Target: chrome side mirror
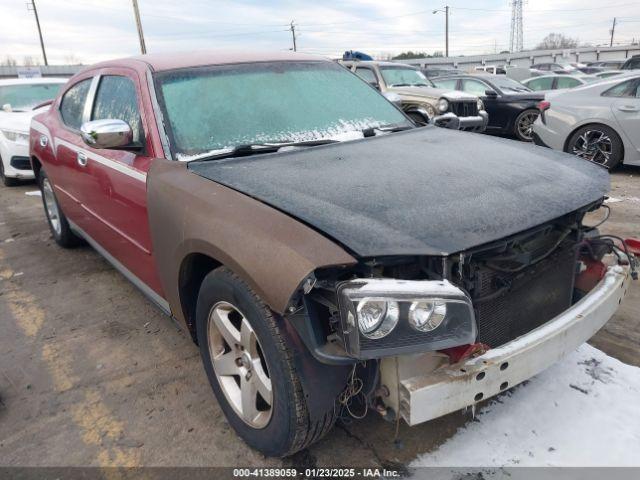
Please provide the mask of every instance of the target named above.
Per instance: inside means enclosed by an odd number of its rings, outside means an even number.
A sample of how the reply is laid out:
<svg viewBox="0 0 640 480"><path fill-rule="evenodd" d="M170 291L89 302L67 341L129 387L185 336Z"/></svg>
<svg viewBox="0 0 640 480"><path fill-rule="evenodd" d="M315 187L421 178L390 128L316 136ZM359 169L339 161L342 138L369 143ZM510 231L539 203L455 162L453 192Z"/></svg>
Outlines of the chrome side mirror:
<svg viewBox="0 0 640 480"><path fill-rule="evenodd" d="M129 124L123 120L115 119L105 119L86 122L81 126L81 137L86 144L97 149L114 149L132 146L133 142L133 132Z"/></svg>

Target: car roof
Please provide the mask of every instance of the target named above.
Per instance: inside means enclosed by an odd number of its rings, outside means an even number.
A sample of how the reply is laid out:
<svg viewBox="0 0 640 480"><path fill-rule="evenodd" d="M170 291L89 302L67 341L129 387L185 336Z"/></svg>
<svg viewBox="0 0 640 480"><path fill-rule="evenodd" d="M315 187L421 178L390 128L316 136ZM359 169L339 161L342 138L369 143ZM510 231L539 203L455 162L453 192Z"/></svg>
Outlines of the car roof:
<svg viewBox="0 0 640 480"><path fill-rule="evenodd" d="M214 65L224 65L242 63L250 63L280 61L322 61L331 62L327 58L319 56L287 51L274 51L219 49L221 50L208 50L184 52L158 53L141 55L125 58L111 60L92 65L91 68L115 67L129 66L134 67L144 62L156 72L184 68Z"/></svg>
<svg viewBox="0 0 640 480"><path fill-rule="evenodd" d="M353 64L372 65L385 66L402 67L414 69L419 69L418 67L411 65L399 62L380 61L372 60L374 61L366 60L345 60L344 63Z"/></svg>
<svg viewBox="0 0 640 480"><path fill-rule="evenodd" d="M62 83L66 83L68 79L67 78L46 77L42 78L20 78L0 79L0 86L17 85L39 84Z"/></svg>

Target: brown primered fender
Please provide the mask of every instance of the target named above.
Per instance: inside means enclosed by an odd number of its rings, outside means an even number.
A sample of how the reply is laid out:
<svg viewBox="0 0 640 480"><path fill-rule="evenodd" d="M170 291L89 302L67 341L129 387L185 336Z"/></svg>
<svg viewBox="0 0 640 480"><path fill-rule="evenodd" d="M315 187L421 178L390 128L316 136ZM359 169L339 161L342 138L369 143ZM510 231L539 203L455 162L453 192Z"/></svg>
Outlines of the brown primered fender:
<svg viewBox="0 0 640 480"><path fill-rule="evenodd" d="M198 253L206 255L229 268L246 281L274 312L282 315L291 297L305 278L318 267L355 264L356 260L338 245L311 228L291 217L253 198L188 171L186 163L157 158L153 163L147 177L147 199L153 252L164 291L172 313L180 322L187 323L181 304L179 290L179 279L182 262L191 254Z"/></svg>

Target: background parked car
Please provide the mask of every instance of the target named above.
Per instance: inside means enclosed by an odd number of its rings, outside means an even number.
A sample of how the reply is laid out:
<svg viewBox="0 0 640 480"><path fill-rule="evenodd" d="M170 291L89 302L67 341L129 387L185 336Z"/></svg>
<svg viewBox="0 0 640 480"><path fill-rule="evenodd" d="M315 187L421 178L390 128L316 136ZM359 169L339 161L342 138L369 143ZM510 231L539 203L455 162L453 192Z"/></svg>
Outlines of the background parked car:
<svg viewBox="0 0 640 480"><path fill-rule="evenodd" d="M450 128L480 132L485 130L487 123L487 114L483 109L483 104L476 95L452 91L438 88L418 69L409 65L390 62L367 61L363 62L345 61L341 63L385 95L391 93L401 96L401 107L415 122L425 124L426 117L436 125Z"/></svg>
<svg viewBox="0 0 640 480"><path fill-rule="evenodd" d="M572 88L601 80L597 76L591 75L545 75L543 76L533 77L522 81L521 83L533 91L545 91L558 90Z"/></svg>
<svg viewBox="0 0 640 480"><path fill-rule="evenodd" d="M506 74L506 69L502 66L494 65L490 65L486 66L479 66L475 67L475 71L478 72L483 72L496 75L501 74Z"/></svg>
<svg viewBox="0 0 640 480"><path fill-rule="evenodd" d="M640 73L603 81L577 89L550 93L545 101L540 104L541 115L534 125L534 139L535 143L571 153L611 168L621 163L640 165Z"/></svg>
<svg viewBox="0 0 640 480"><path fill-rule="evenodd" d="M482 101L489 116L489 121L486 132L490 133L514 135L522 141L532 141L531 126L539 114L537 104L544 99L544 94L533 92L523 85L516 81L501 75L479 74L481 75L462 75L433 79L433 83L440 88L461 90L479 96Z"/></svg>
<svg viewBox="0 0 640 480"><path fill-rule="evenodd" d="M640 69L640 55L634 55L623 64L621 68L623 70L631 70Z"/></svg>
<svg viewBox="0 0 640 480"><path fill-rule="evenodd" d="M625 60L605 60L607 61L603 61L589 62L588 61L587 66L591 66L600 67L613 70L616 69L620 69L621 67L625 62Z"/></svg>
<svg viewBox="0 0 640 480"><path fill-rule="evenodd" d="M452 75L463 73L458 69L454 67L442 66L429 66L421 69L422 73L428 78Z"/></svg>
<svg viewBox="0 0 640 480"><path fill-rule="evenodd" d="M529 68L543 72L552 72L558 74L565 74L570 73L576 69L570 66L564 66L557 63L540 63L538 64L534 64Z"/></svg>
<svg viewBox="0 0 640 480"><path fill-rule="evenodd" d="M34 177L28 154L29 128L31 118L42 110L33 110L34 107L43 102L55 98L61 86L66 83L66 79L50 78L38 78L34 79L10 79L0 80L0 180L6 186L12 186L18 183L20 179L30 179Z"/></svg>
<svg viewBox="0 0 640 480"><path fill-rule="evenodd" d="M619 69L615 70L605 70L601 72L595 73L594 76L599 77L597 78L604 79L609 78L624 73L624 71Z"/></svg>

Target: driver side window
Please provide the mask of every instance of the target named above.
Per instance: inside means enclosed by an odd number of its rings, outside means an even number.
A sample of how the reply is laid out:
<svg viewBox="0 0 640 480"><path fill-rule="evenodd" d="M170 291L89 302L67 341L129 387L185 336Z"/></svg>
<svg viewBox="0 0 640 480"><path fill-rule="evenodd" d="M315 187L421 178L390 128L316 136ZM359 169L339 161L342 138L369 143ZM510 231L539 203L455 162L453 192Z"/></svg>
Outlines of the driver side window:
<svg viewBox="0 0 640 480"><path fill-rule="evenodd" d="M481 82L477 80L463 79L462 86L462 90L465 92L470 93L474 95L481 96L486 96L485 92L488 88L488 86Z"/></svg>
<svg viewBox="0 0 640 480"><path fill-rule="evenodd" d="M138 106L137 95L133 81L126 77L113 75L105 75L100 80L99 86L96 95L91 120L110 119L118 119L127 122L131 127L133 134L133 141L136 143L144 144L144 133Z"/></svg>

